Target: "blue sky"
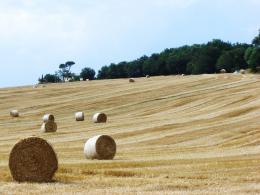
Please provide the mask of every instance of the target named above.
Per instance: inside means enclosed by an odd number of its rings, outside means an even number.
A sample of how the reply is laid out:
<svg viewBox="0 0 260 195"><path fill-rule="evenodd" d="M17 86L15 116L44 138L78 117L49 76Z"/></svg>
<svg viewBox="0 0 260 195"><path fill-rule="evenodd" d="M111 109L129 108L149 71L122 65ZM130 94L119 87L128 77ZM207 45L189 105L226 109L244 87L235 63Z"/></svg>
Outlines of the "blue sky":
<svg viewBox="0 0 260 195"><path fill-rule="evenodd" d="M77 64L71 70L78 73L84 66L92 67L97 71L100 67L114 62L127 61L135 59L145 54L149 55L163 50L167 48L177 47L185 44L204 43L215 38L233 42L245 42L250 43L253 37L257 35L260 27L260 0L217 0L213 1L205 0L108 0L8 0L0 0L0 54L1 58L0 87L23 85L36 83L41 74L54 73L60 64L72 59Z"/></svg>

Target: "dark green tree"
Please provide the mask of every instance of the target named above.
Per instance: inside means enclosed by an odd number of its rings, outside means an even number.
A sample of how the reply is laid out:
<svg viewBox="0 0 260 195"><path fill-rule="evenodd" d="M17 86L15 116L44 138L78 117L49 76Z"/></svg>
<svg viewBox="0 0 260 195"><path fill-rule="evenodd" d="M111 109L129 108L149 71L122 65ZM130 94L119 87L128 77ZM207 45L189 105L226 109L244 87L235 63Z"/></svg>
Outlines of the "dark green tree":
<svg viewBox="0 0 260 195"><path fill-rule="evenodd" d="M217 48L209 46L202 45L200 49L197 49L191 60L188 64L187 68L187 72L191 73L192 74L199 74L208 73L208 74L216 72L216 63L221 53L221 50Z"/></svg>
<svg viewBox="0 0 260 195"><path fill-rule="evenodd" d="M216 66L218 73L221 69L225 69L227 72L231 72L232 67L234 63L233 56L231 52L227 51L228 52L224 52L219 58L217 62Z"/></svg>
<svg viewBox="0 0 260 195"><path fill-rule="evenodd" d="M238 47L234 49L229 51L225 51L219 58L216 65L217 71L221 71L219 70L224 69L228 72L232 72L236 70L245 69L247 66L246 62L244 58L245 53L245 49L241 47Z"/></svg>
<svg viewBox="0 0 260 195"><path fill-rule="evenodd" d="M72 61L68 61L64 64L60 64L59 67L60 71L59 69L59 74L60 74L64 82L65 77L66 78L72 78L71 67L76 63Z"/></svg>
<svg viewBox="0 0 260 195"><path fill-rule="evenodd" d="M97 79L108 79L109 77L109 67L108 66L105 66L101 67L101 68L98 72Z"/></svg>
<svg viewBox="0 0 260 195"><path fill-rule="evenodd" d="M260 66L260 48L259 46L255 46L258 44L254 44L254 46L250 47L247 48L245 52L244 58L246 62L247 63L249 68L254 72L256 72ZM253 42L255 41L257 37L253 40Z"/></svg>
<svg viewBox="0 0 260 195"><path fill-rule="evenodd" d="M41 78L41 83L45 82L50 83L56 83L61 81L58 75L54 74L46 74L43 78L42 80Z"/></svg>
<svg viewBox="0 0 260 195"><path fill-rule="evenodd" d="M160 65L159 56L160 58L159 54L152 54L151 57L146 60L143 65L143 70L144 74L156 76L157 75L159 75L160 67L161 63Z"/></svg>
<svg viewBox="0 0 260 195"><path fill-rule="evenodd" d="M90 80L96 79L95 78L95 73L96 75L95 70L92 69L88 67L87 67L85 68L84 68L81 70L80 77L84 79L83 80L89 79Z"/></svg>

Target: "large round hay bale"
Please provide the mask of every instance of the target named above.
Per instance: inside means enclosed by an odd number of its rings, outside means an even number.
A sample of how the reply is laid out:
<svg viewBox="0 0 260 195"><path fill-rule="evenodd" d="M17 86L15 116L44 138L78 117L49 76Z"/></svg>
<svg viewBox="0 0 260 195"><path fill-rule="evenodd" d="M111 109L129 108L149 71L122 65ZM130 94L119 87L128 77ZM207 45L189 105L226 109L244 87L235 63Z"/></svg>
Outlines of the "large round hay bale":
<svg viewBox="0 0 260 195"><path fill-rule="evenodd" d="M226 69L222 69L221 68L220 73L226 73Z"/></svg>
<svg viewBox="0 0 260 195"><path fill-rule="evenodd" d="M107 121L107 117L105 113L95 113L93 116L93 122L96 123L105 123Z"/></svg>
<svg viewBox="0 0 260 195"><path fill-rule="evenodd" d="M18 110L13 110L11 111L10 112L10 116L15 117L19 117L19 113Z"/></svg>
<svg viewBox="0 0 260 195"><path fill-rule="evenodd" d="M43 122L41 128L41 132L46 133L52 132L56 132L57 130L57 124L55 122L51 121L46 121L48 122Z"/></svg>
<svg viewBox="0 0 260 195"><path fill-rule="evenodd" d="M55 120L55 119L54 115L50 114L45 114L43 117L43 122L51 121L54 122Z"/></svg>
<svg viewBox="0 0 260 195"><path fill-rule="evenodd" d="M51 145L46 141L40 138L35 137L31 137L22 140L17 143L13 148L10 154L9 159L9 166L13 179L19 182L48 182L52 181L52 179L58 167L58 161L55 153Z"/></svg>
<svg viewBox="0 0 260 195"><path fill-rule="evenodd" d="M105 135L98 135L87 140L87 141L84 146L84 153L86 158L89 159L93 159L106 160L113 159L116 153L116 144L113 138L109 136Z"/></svg>
<svg viewBox="0 0 260 195"><path fill-rule="evenodd" d="M150 78L150 75L146 75L146 78Z"/></svg>
<svg viewBox="0 0 260 195"><path fill-rule="evenodd" d="M129 81L131 83L135 82L134 78L130 78Z"/></svg>
<svg viewBox="0 0 260 195"><path fill-rule="evenodd" d="M76 111L75 116L76 121L84 121L84 112L77 112Z"/></svg>
<svg viewBox="0 0 260 195"><path fill-rule="evenodd" d="M245 74L247 72L243 69L240 69L239 73L241 74Z"/></svg>

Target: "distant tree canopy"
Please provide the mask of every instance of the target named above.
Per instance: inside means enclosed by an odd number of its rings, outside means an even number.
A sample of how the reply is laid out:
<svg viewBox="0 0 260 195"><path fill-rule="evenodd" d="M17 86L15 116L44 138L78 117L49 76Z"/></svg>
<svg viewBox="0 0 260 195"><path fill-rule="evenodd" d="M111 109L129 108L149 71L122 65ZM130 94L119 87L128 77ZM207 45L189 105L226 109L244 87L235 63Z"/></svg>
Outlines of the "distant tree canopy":
<svg viewBox="0 0 260 195"><path fill-rule="evenodd" d="M82 80L90 79L88 80L93 80L95 78L95 74L97 74L94 72L96 71L90 68L86 67L87 68L84 68L81 70L80 77L84 79Z"/></svg>
<svg viewBox="0 0 260 195"><path fill-rule="evenodd" d="M63 80L66 78L70 78L72 77L71 68L71 67L76 63L72 61L68 61L64 64L60 64L59 67L60 71L59 69L59 73Z"/></svg>
<svg viewBox="0 0 260 195"><path fill-rule="evenodd" d="M46 74L44 77L43 74L41 78L39 78L39 83L57 83L61 81L61 80L58 75L54 74Z"/></svg>
<svg viewBox="0 0 260 195"><path fill-rule="evenodd" d="M246 50L245 55L245 59L250 69L255 72L257 71L257 67L259 67L260 65L260 47L250 47Z"/></svg>
<svg viewBox="0 0 260 195"><path fill-rule="evenodd" d="M232 44L218 39L214 39L206 44L196 44L189 46L184 46L177 48L166 49L160 53L153 53L150 57L144 56L136 60L128 62L121 62L117 64L112 63L108 66L103 66L99 71L97 77L99 79L107 79L131 77L141 77L146 75L150 75L154 76L159 75L186 74L193 74L214 73L219 71L224 68L229 72L250 67L244 57L246 51L248 47L253 47L253 45L247 44L238 44L240 43Z"/></svg>
<svg viewBox="0 0 260 195"><path fill-rule="evenodd" d="M186 45L181 47L166 49L160 53L155 53L150 56L145 55L135 60L129 62L123 61L119 63L113 63L104 66L99 70L96 79L110 79L134 77L142 77L146 75L156 76L161 75L188 74L194 74L213 73L220 72L221 69L225 69L228 72L233 72L237 70L250 68L254 72L260 69L260 29L259 34L252 40L252 44L244 44L238 43L232 44L228 42L225 42L219 39L215 39L205 44L195 44L190 46ZM84 80L89 79L95 79L95 71L92 69L87 67L82 69L80 75L71 72L71 67L76 63L72 61L68 61L64 64L59 64L59 70L55 75L48 74L38 80L44 80L51 82L63 81L68 78L72 81L79 80L81 76Z"/></svg>

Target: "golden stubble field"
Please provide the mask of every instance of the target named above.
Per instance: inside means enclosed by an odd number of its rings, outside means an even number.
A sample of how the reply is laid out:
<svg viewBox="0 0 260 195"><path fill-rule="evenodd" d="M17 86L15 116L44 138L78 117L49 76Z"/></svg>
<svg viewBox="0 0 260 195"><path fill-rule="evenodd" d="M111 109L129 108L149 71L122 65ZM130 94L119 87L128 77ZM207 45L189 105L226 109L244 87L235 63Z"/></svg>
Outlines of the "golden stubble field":
<svg viewBox="0 0 260 195"><path fill-rule="evenodd" d="M0 89L0 194L127 194L260 194L260 75L243 75L221 74L223 75L177 76L142 78L136 79L136 83L129 83L127 79L94 81L46 85L46 87L33 89L32 86ZM52 144L58 156L59 162L59 168L55 176L55 182L46 184L17 183L12 180L8 167L8 160L10 151L14 144L21 139L32 135L42 137ZM83 145L87 139L98 134L107 134L112 136L116 141L118 147L115 159L111 161L85 160L83 153ZM54 113L59 128L56 133L42 134L39 130L44 113ZM104 124L92 124L91 117L94 112L105 112L108 116L108 122ZM78 111L85 111L85 122L76 122L73 114ZM11 118L8 113L12 109L18 109L22 115L18 118Z"/></svg>

